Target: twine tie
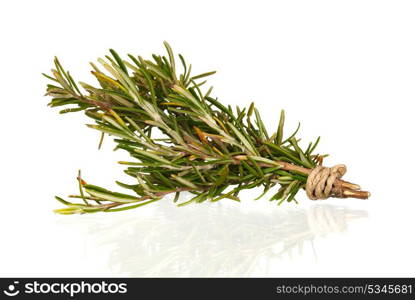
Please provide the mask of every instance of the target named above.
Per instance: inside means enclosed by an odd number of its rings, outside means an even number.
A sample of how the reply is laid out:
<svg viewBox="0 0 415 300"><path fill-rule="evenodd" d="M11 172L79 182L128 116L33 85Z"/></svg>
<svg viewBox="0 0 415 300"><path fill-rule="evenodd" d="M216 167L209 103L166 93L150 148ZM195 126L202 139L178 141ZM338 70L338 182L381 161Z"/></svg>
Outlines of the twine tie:
<svg viewBox="0 0 415 300"><path fill-rule="evenodd" d="M346 173L347 169L345 165L341 164L332 167L316 166L311 172L308 177L306 185L306 191L307 195L311 200L326 199L331 196L341 197L342 190L338 184L337 179L339 179Z"/></svg>

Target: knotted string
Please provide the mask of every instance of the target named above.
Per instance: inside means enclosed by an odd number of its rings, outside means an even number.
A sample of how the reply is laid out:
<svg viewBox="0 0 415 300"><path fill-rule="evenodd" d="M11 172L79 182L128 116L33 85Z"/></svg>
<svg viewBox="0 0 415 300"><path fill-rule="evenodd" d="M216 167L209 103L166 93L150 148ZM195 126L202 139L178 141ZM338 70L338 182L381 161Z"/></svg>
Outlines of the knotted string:
<svg viewBox="0 0 415 300"><path fill-rule="evenodd" d="M307 195L311 200L326 199L331 196L342 197L342 190L336 181L336 180L341 178L347 171L346 165L341 164L334 166L330 168L328 167L318 166L313 169L309 175L307 180L306 187L306 191Z"/></svg>

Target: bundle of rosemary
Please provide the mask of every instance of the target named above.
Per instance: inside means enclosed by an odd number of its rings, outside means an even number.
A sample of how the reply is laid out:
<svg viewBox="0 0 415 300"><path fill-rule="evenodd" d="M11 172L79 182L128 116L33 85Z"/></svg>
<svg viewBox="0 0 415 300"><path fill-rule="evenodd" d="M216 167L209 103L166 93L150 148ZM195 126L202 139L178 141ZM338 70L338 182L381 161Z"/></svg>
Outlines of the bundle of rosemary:
<svg viewBox="0 0 415 300"><path fill-rule="evenodd" d="M178 55L183 70L180 76L176 70L176 59L170 46L164 42L168 56L152 55L153 60L146 60L139 56L128 55L130 61L123 60L114 50L110 50L111 55L98 60L107 74L91 62L92 72L101 87L81 82L78 84L87 92L83 92L56 58L52 76L42 74L53 82L47 85L47 95L52 97L50 107L67 106L60 113L83 111L96 122L86 126L101 131L101 143L105 134L113 136L117 149L123 149L129 153L133 161L119 163L127 166L124 172L137 180L135 184L116 183L122 187L130 190L135 195L114 192L87 183L78 175L79 194L69 197L82 199L81 203L74 203L55 197L67 207L55 211L62 214L120 211L139 207L159 200L168 194L175 193L175 202L182 191L194 194L193 199L177 205L181 206L192 202L199 203L209 200L215 202L225 198L240 201L237 194L242 190L262 186L263 192L258 199L278 183L279 189L269 199L278 203L295 201L295 196L300 189L305 189L310 199L325 199L329 197L351 197L365 199L369 198L369 192L361 191L359 186L342 180L347 167L340 165L330 168L321 166L324 155L314 154L319 138L304 149L300 148L297 130L286 138L283 133L285 114L282 110L275 133L269 134L254 103L247 108L225 106L211 95L212 87L203 92L201 87L207 82L201 80L215 72L191 75L191 65L187 64L182 55ZM153 134L164 134L159 138Z"/></svg>

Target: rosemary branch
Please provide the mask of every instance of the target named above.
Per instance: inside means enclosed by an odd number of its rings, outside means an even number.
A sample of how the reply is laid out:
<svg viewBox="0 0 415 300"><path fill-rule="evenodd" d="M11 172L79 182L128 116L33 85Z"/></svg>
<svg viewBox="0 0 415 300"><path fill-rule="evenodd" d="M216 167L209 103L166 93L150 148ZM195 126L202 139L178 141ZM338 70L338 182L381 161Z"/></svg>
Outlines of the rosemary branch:
<svg viewBox="0 0 415 300"><path fill-rule="evenodd" d="M269 198L279 204L294 201L299 190L304 189L311 170L322 163L324 155L314 153L320 138L304 149L300 147L297 135L299 127L288 137L284 136L285 112L281 111L278 125L274 133L269 134L253 102L248 108L225 106L211 95L212 87L202 92L207 77L216 72L208 72L194 76L182 55L178 56L182 70L179 75L171 47L165 42L167 56L153 55L151 61L138 56L128 55L129 61L124 60L113 50L103 59L97 60L105 72L92 63L92 73L98 82L99 88L83 82L78 85L55 57L55 66L50 75L42 74L53 82L47 85L47 95L52 97L49 107L65 107L60 113L83 111L95 123L86 125L101 132L101 142L105 134L113 136L117 149L122 149L130 154L132 161L119 163L127 166L124 172L134 178L135 184L116 183L135 195L113 192L87 183L78 175L80 194L70 197L82 199L83 203L74 203L55 197L67 207L55 211L64 214L118 211L139 207L159 200L169 193L176 193L176 202L181 192L190 192L195 195L191 200L179 205L195 202L216 201L226 198L239 201L238 195L241 190L263 186L261 197L273 187L279 185L278 190ZM337 178L336 183L342 190L342 197L368 198L368 192L360 191L356 185ZM154 137L157 131L161 132L162 138Z"/></svg>

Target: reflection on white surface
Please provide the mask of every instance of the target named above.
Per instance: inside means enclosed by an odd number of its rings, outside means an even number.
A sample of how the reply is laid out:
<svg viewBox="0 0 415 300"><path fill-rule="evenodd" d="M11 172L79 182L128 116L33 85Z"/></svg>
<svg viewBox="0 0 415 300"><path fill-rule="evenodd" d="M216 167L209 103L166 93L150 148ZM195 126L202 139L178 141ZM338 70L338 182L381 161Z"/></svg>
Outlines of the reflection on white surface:
<svg viewBox="0 0 415 300"><path fill-rule="evenodd" d="M151 215L143 217L121 215L115 220L111 218L111 223L104 224L105 220L101 219L89 228L95 252L108 247L110 255L108 263L114 275L148 277L159 276L170 277L207 277L233 276L237 277L252 276L267 276L271 260L281 260L285 255L294 258L306 251L313 253L312 260L318 255L313 244L314 239L333 233L346 232L350 220L367 217L367 212L363 210L353 210L343 207L326 204L317 204L306 209L297 207L291 208L273 207L274 209L255 211L243 211L234 206L210 205L194 205L178 208L168 201L161 201Z"/></svg>

